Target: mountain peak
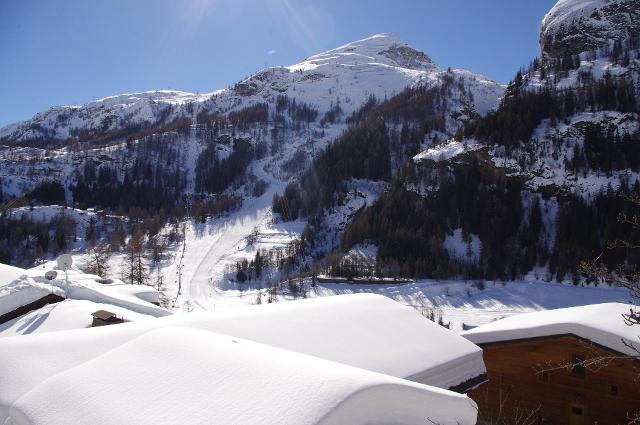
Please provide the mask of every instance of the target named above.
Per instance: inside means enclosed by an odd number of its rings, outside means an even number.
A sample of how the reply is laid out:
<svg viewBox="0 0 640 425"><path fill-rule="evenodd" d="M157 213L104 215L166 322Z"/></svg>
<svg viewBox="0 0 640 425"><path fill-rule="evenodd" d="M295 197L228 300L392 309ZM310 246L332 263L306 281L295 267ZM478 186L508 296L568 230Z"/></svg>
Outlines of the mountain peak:
<svg viewBox="0 0 640 425"><path fill-rule="evenodd" d="M416 70L423 70L437 68L426 54L411 47L401 39L389 33L379 33L363 39L355 41L308 58L300 65L307 66L318 66L333 63L342 66L351 66L368 63L373 63Z"/></svg>
<svg viewBox="0 0 640 425"><path fill-rule="evenodd" d="M545 16L543 20L543 26L553 26L560 25L563 23L570 23L577 18L591 14L596 8L605 4L605 0L559 0Z"/></svg>
<svg viewBox="0 0 640 425"><path fill-rule="evenodd" d="M407 43L395 35L390 33L379 33L354 42L349 44L357 43L368 44L368 43L381 44L385 44L389 46L398 45L409 45Z"/></svg>

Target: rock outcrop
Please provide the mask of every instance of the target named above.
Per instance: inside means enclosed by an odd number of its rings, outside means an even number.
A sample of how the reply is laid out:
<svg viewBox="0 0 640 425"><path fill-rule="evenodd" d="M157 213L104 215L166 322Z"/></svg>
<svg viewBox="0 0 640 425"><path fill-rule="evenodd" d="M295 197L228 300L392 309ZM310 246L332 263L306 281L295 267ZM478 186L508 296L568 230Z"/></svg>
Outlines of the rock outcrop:
<svg viewBox="0 0 640 425"><path fill-rule="evenodd" d="M577 54L602 48L614 41L628 41L640 38L640 0L560 0L545 17L542 23L542 27L540 41L543 58L558 58Z"/></svg>

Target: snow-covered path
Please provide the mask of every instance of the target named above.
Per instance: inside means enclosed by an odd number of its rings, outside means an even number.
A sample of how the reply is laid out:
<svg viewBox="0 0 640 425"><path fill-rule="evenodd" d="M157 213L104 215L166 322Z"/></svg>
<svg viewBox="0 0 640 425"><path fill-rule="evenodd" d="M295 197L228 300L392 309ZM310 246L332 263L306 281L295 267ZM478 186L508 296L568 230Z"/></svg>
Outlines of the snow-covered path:
<svg viewBox="0 0 640 425"><path fill-rule="evenodd" d="M215 285L223 278L226 257L242 249L245 244L245 240L256 227L263 227L268 224L272 217L271 210L273 195L283 189L284 184L265 171L266 161L257 161L253 167L254 175L270 184L264 194L257 198L245 201L241 209L224 218L217 220L209 226L203 225L190 226L187 230L184 256L185 260L182 264L181 290L176 299L176 307L183 306L185 302L190 301L195 304L198 308L209 309L214 307L217 299L221 296L228 298L230 294L225 294ZM178 255L172 268L176 274L177 280L179 257Z"/></svg>

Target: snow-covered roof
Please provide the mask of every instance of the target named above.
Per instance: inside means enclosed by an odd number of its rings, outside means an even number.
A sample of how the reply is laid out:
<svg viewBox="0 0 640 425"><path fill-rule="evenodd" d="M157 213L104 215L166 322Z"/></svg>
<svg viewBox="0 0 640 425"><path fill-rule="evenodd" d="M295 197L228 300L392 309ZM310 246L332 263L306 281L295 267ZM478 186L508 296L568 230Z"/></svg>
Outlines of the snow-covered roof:
<svg viewBox="0 0 640 425"><path fill-rule="evenodd" d="M428 423L451 424L475 424L477 407L469 398L452 392L237 338L193 328L173 327L152 330L132 339L123 336L127 324L96 329L81 336L76 332L7 338L0 341L0 422L8 423L55 425L75 423L110 424L263 424L293 425L318 424L409 424ZM94 350L93 340L82 337L102 333L98 345L108 340L114 343L114 349L80 361L86 352ZM75 348L69 358L54 359L42 353L56 353L60 346L64 349ZM47 380L32 379L43 368L54 369ZM50 350L33 353L34 343L42 343Z"/></svg>
<svg viewBox="0 0 640 425"><path fill-rule="evenodd" d="M171 316L124 326L121 336L131 339L151 329L170 326L183 326L227 334L393 376L412 380L442 388L450 388L482 375L485 371L481 349L467 340L416 313L412 308L404 306L384 296L369 294L354 294L341 296L317 298L305 300ZM64 357L69 354L61 347L50 354L54 357ZM86 338L100 339L93 328ZM99 342L108 350L114 346L107 340ZM61 333L60 338L70 337Z"/></svg>
<svg viewBox="0 0 640 425"><path fill-rule="evenodd" d="M142 314L114 305L83 300L68 299L61 302L47 305L8 322L0 324L0 338L19 335L85 328L91 327L93 318L91 314L102 309L110 311L127 321L134 321L153 318L153 316Z"/></svg>
<svg viewBox="0 0 640 425"><path fill-rule="evenodd" d="M1 263L0 264L0 286L2 286L13 281L26 273L26 270Z"/></svg>
<svg viewBox="0 0 640 425"><path fill-rule="evenodd" d="M24 306L32 303L50 294L54 294L60 296L64 296L64 290L48 285L41 282L37 282L27 276L23 276L7 283L5 282L0 283L0 315L4 315Z"/></svg>
<svg viewBox="0 0 640 425"><path fill-rule="evenodd" d="M299 301L230 309L217 312L203 312L165 318L154 322L158 325L178 324L184 326L197 327L243 338L402 378L406 378L442 388L449 388L481 375L485 370L480 348L453 332L423 317L410 307L404 306L384 296L371 294L353 294L341 296L317 298Z"/></svg>
<svg viewBox="0 0 640 425"><path fill-rule="evenodd" d="M69 278L68 288L65 282L64 273L58 269L58 278L52 281L46 280L44 276L45 272L53 269L55 262L50 262L42 266L28 270L0 264L0 315L13 311L17 308L33 302L52 293L61 296L72 299L85 300L118 306L138 314L158 317L172 314L170 312L154 304L158 300L159 292L153 288L145 285L103 284L99 282L99 276L86 274L74 267L68 272Z"/></svg>
<svg viewBox="0 0 640 425"><path fill-rule="evenodd" d="M589 340L597 344L621 353L632 355L638 354L631 348L624 344L629 342L640 348L640 327L628 326L623 319L623 314L627 314L635 307L629 304L613 303L599 304L543 311L512 316L462 333L464 337L477 344L481 344L565 335L572 335Z"/></svg>

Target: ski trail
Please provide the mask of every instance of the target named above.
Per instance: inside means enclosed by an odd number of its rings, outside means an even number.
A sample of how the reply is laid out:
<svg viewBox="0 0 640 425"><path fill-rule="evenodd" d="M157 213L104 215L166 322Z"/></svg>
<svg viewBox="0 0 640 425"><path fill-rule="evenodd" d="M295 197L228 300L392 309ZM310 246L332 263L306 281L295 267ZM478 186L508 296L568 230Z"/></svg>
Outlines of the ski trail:
<svg viewBox="0 0 640 425"><path fill-rule="evenodd" d="M209 239L208 246L204 255L202 255L190 276L183 275L182 292L178 297L178 306L189 300L202 309L210 309L217 298L222 295L216 285L217 279L221 278L223 273L223 261L228 254L238 250L247 236L257 227L264 226L271 217L271 205L273 196L283 185L264 170L265 162L257 162L254 167L254 173L260 178L268 182L269 186L263 195L257 198L246 201L239 211L234 212L214 229L215 236Z"/></svg>

